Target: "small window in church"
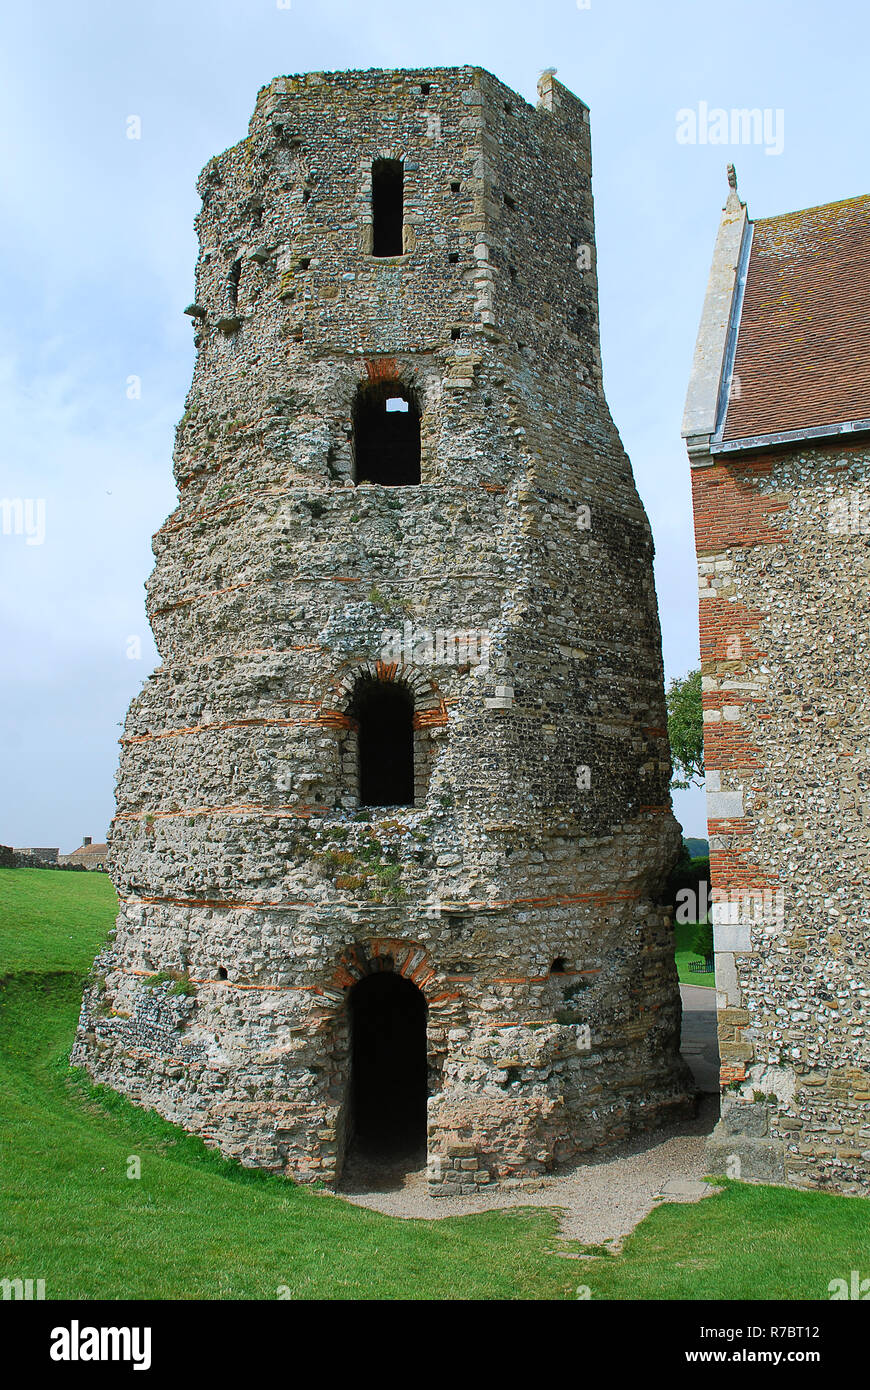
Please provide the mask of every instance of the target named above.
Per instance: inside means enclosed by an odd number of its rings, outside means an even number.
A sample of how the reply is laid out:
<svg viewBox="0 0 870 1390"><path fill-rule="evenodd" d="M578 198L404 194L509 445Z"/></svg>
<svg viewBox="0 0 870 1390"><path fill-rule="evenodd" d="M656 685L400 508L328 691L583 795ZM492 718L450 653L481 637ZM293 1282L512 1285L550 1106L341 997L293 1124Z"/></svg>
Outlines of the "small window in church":
<svg viewBox="0 0 870 1390"><path fill-rule="evenodd" d="M403 234L404 166L401 160L380 159L373 162L372 170L372 204L373 238L372 250L375 257L397 256L403 253Z"/></svg>

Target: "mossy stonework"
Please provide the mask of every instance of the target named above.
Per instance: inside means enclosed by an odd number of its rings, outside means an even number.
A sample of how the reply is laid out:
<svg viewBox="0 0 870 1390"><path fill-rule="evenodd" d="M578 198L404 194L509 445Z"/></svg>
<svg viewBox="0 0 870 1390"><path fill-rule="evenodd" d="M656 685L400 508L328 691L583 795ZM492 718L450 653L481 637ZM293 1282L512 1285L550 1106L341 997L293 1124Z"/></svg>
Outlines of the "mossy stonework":
<svg viewBox="0 0 870 1390"><path fill-rule="evenodd" d="M334 1184L354 1137L354 990L376 972L401 976L425 997L426 1142L434 1194L536 1176L687 1110L693 1086L679 1052L680 1008L670 915L660 896L681 839L669 803L669 762L651 532L601 387L587 107L547 73L535 108L479 68L278 77L259 94L249 136L204 169L194 321L198 357L175 454L180 504L156 536L148 610L162 662L128 712L109 862L121 902L116 934L96 967L106 987L87 991L73 1057L98 1079L205 1137L245 1163ZM367 796L363 727L373 700L407 726L408 794ZM420 427L414 477L369 480L379 458L360 438L365 420L389 405ZM373 187L382 167L401 191L399 246L380 254Z"/></svg>

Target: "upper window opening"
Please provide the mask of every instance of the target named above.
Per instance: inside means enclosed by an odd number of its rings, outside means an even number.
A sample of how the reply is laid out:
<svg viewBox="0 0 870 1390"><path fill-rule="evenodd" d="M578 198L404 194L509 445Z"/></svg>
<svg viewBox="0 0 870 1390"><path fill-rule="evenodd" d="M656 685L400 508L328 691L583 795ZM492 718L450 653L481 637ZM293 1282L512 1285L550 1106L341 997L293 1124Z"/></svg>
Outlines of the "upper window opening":
<svg viewBox="0 0 870 1390"><path fill-rule="evenodd" d="M420 89L422 95L427 96L431 93L431 84L427 82L421 84Z"/></svg>
<svg viewBox="0 0 870 1390"><path fill-rule="evenodd" d="M361 804L365 806L412 806L414 802L414 769L413 698L409 690L400 683L364 678L358 682L349 712L357 720L359 728L359 787Z"/></svg>
<svg viewBox="0 0 870 1390"><path fill-rule="evenodd" d="M505 193L503 196L503 200L506 207L511 210L515 209L516 205L515 199L511 196Z"/></svg>
<svg viewBox="0 0 870 1390"><path fill-rule="evenodd" d="M550 969L550 974L564 974L567 970L567 958L560 956L555 959L552 963Z"/></svg>
<svg viewBox="0 0 870 1390"><path fill-rule="evenodd" d="M421 482L420 414L412 394L396 382L374 384L360 389L354 412L354 479L356 483L369 482L389 486L417 485Z"/></svg>
<svg viewBox="0 0 870 1390"><path fill-rule="evenodd" d="M235 308L238 302L238 295L241 272L241 259L237 259L233 264L228 274L227 278L229 306Z"/></svg>
<svg viewBox="0 0 870 1390"><path fill-rule="evenodd" d="M372 168L372 187L373 255L377 257L397 256L403 253L403 236L404 166L401 160L381 159L374 161Z"/></svg>

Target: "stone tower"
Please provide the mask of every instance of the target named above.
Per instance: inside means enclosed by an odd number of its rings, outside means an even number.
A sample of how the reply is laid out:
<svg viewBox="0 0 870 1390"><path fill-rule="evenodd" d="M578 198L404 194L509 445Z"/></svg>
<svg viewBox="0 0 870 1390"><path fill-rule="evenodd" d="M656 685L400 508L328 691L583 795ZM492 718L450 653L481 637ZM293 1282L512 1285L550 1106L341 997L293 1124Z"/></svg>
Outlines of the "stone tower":
<svg viewBox="0 0 870 1390"><path fill-rule="evenodd" d="M535 1174L657 1123L689 1106L691 1082L678 1052L680 1009L669 916L658 900L680 838L669 804L669 761L650 529L601 390L588 108L547 73L535 109L483 70L466 67L407 72L354 72L278 78L260 92L248 137L203 170L194 325L199 356L175 451L179 506L157 534L148 612L163 661L130 709L123 744L110 857L121 903L115 939L96 965L73 1055L93 1076L198 1133L246 1163L334 1183L351 1144L426 1148L434 1193Z"/></svg>

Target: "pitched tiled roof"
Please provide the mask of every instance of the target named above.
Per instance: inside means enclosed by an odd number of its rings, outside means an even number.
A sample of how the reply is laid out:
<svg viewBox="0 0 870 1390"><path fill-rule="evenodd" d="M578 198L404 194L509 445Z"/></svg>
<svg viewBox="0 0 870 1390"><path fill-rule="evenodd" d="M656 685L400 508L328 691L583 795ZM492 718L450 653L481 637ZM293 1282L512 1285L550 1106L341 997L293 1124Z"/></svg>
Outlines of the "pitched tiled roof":
<svg viewBox="0 0 870 1390"><path fill-rule="evenodd" d="M728 440L870 419L870 195L849 200L755 222L734 361L734 377L740 380L729 401L722 438Z"/></svg>
<svg viewBox="0 0 870 1390"><path fill-rule="evenodd" d="M76 850L72 851L68 858L78 860L103 860L106 856L108 847L106 843L100 844L92 844L85 846L80 846Z"/></svg>

